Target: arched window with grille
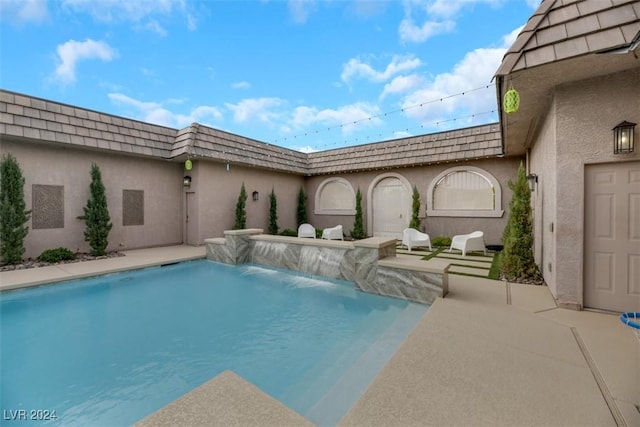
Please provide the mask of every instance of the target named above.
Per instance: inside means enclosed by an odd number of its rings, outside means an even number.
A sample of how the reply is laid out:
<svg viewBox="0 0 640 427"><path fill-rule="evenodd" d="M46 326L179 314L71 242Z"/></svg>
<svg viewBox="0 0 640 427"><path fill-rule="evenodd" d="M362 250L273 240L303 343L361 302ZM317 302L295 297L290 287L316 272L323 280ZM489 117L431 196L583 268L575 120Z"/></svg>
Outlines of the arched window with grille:
<svg viewBox="0 0 640 427"><path fill-rule="evenodd" d="M317 214L342 215L355 215L355 193L353 187L346 179L337 177L327 179L320 184L315 195L315 204L314 212Z"/></svg>
<svg viewBox="0 0 640 427"><path fill-rule="evenodd" d="M427 216L475 217L501 217L504 212L501 205L501 188L499 183L492 174L480 168L471 166L460 166L447 169L434 178L429 187L427 198Z"/></svg>

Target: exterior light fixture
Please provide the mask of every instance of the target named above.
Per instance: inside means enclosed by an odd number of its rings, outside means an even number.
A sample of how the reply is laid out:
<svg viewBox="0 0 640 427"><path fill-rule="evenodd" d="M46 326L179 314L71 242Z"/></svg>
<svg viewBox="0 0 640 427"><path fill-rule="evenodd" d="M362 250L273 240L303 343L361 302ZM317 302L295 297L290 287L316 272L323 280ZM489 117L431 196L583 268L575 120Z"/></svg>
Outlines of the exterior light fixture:
<svg viewBox="0 0 640 427"><path fill-rule="evenodd" d="M258 201L259 199L259 192L257 191L253 191L252 196L253 201Z"/></svg>
<svg viewBox="0 0 640 427"><path fill-rule="evenodd" d="M614 154L631 153L634 151L634 129L637 123L626 122L628 121L624 121L613 128L614 148Z"/></svg>
<svg viewBox="0 0 640 427"><path fill-rule="evenodd" d="M191 177L187 175L188 176L184 176L183 181L184 188L185 187L190 187L192 179Z"/></svg>
<svg viewBox="0 0 640 427"><path fill-rule="evenodd" d="M538 176L535 174L530 174L526 176L529 186L531 192L534 192L535 190L536 185L538 182Z"/></svg>

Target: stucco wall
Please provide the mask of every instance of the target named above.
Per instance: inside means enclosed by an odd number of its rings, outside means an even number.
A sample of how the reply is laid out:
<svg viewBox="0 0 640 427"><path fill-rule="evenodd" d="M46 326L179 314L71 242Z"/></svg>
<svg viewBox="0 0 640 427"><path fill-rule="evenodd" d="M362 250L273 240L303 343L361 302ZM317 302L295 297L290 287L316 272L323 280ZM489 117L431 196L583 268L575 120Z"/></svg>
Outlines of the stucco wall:
<svg viewBox="0 0 640 427"><path fill-rule="evenodd" d="M25 241L26 252L25 257L36 257L45 250L62 246L75 251L88 252L90 247L84 240L85 222L76 218L81 215L89 197L90 174L91 162L98 164L106 190L108 206L113 227L110 233L108 250L114 250L182 243L182 178L180 165L167 161L109 154L96 151L80 150L59 145L42 145L13 141L3 138L0 154L11 153L17 158L25 178L25 198L27 209L32 209L32 184L64 186L64 228L33 229L31 219L28 223L29 233ZM123 226L122 207L123 189L144 190L144 225Z"/></svg>
<svg viewBox="0 0 640 427"><path fill-rule="evenodd" d="M551 105L545 118L536 143L531 149L529 159L529 172L538 175L538 183L532 195L534 236L534 247L535 261L540 267L544 278L552 293L556 294L556 226L556 189L557 179L556 131L556 106L554 100Z"/></svg>
<svg viewBox="0 0 640 427"><path fill-rule="evenodd" d="M189 225L198 228L193 232L198 240L190 244L202 244L205 238L222 237L224 231L232 229L235 222L235 210L242 183L244 182L248 198L246 204L247 228L261 228L267 231L269 223L269 194L273 188L276 195L279 232L286 228L297 229L296 213L299 190L304 186L304 176L230 165L228 172L225 163L198 160L194 162L193 169L188 173L192 178L192 184L189 190L194 198L194 213ZM255 191L259 191L259 201L253 201L251 195Z"/></svg>
<svg viewBox="0 0 640 427"><path fill-rule="evenodd" d="M421 212L424 212L428 189L431 182L439 174L449 168L456 166L468 165L481 168L491 173L500 183L502 190L502 208L505 212L501 218L447 217L424 217L422 223L425 231L433 237L468 233L478 229L484 231L486 244L501 244L502 234L508 218L508 207L512 194L507 185L508 180L515 180L518 164L524 159L511 157L509 158L491 159L435 165L378 171L368 171L355 173L335 175L349 181L356 192L360 188L363 198L362 203L365 226L369 219L367 194L370 186L378 176L388 173L396 173L407 179L411 185L416 185L421 197ZM320 215L314 213L310 203L309 218L311 223L318 228L323 228L341 224L347 236L353 228L354 215ZM321 183L334 175L321 175L308 178L306 184L309 199L311 203Z"/></svg>
<svg viewBox="0 0 640 427"><path fill-rule="evenodd" d="M583 305L583 294L584 184L584 165L594 163L616 162L640 159L640 150L636 145L635 153L618 155L613 154L612 128L624 120L640 124L640 67L628 71L564 85L556 88L555 96L556 104L557 201L556 248L556 296L560 303ZM640 137L640 131L636 126L635 133L636 142Z"/></svg>

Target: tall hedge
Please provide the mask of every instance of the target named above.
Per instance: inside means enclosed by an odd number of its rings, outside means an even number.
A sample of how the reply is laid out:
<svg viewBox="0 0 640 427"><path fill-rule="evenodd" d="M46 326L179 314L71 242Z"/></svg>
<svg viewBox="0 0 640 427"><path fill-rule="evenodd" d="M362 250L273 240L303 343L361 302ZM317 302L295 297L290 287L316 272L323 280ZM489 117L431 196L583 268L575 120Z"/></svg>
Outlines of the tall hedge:
<svg viewBox="0 0 640 427"><path fill-rule="evenodd" d="M297 227L301 226L300 225L308 222L306 207L307 196L303 188L301 186L298 197L297 214Z"/></svg>
<svg viewBox="0 0 640 427"><path fill-rule="evenodd" d="M269 196L270 203L269 218L269 222L268 233L273 235L277 235L279 228L277 222L278 217L277 214L277 201L276 194L273 188Z"/></svg>
<svg viewBox="0 0 640 427"><path fill-rule="evenodd" d="M2 263L9 264L17 264L22 261L22 257L25 251L24 244L24 240L28 233L28 226L25 225L30 218L31 211L26 209L24 197L24 185L25 181L20 167L15 157L10 153L3 156L0 165L0 256Z"/></svg>
<svg viewBox="0 0 640 427"><path fill-rule="evenodd" d="M354 224L354 228L350 236L356 239L361 239L366 238L366 234L364 230L363 220L362 201L362 195L359 187L356 194L356 210Z"/></svg>
<svg viewBox="0 0 640 427"><path fill-rule="evenodd" d="M414 228L412 229L420 230L421 224L421 219L419 218L420 202L420 194L418 191L416 186L414 185L413 189L412 198L412 216L410 221L409 228Z"/></svg>
<svg viewBox="0 0 640 427"><path fill-rule="evenodd" d="M246 229L246 222L247 218L246 209L247 193L245 188L244 181L241 186L240 194L239 194L236 206L236 210L235 214L236 216L235 220L234 229Z"/></svg>
<svg viewBox="0 0 640 427"><path fill-rule="evenodd" d="M85 220L86 228L84 234L85 241L87 241L91 249L90 253L94 256L101 256L106 254L106 249L108 245L108 236L112 226L108 209L105 187L102 181L100 169L95 163L92 162L90 176L91 174L90 196L84 209L83 219Z"/></svg>
<svg viewBox="0 0 640 427"><path fill-rule="evenodd" d="M534 259L533 246L531 196L531 192L527 181L524 167L521 163L518 169L516 182L509 181L508 186L514 192L509 206L510 210L508 222L503 235L503 242L504 248L501 254L501 275L505 280L521 282L541 281L541 275Z"/></svg>

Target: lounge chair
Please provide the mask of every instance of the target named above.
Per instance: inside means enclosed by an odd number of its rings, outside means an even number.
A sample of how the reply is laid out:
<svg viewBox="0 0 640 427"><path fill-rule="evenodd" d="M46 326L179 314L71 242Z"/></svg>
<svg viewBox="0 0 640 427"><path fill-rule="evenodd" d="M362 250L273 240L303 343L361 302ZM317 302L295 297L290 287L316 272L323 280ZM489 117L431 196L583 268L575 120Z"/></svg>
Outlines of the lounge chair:
<svg viewBox="0 0 640 427"><path fill-rule="evenodd" d="M412 228L405 228L403 234L402 245L405 245L410 252L414 247L428 247L431 252L432 248L431 243L429 235L418 231Z"/></svg>
<svg viewBox="0 0 640 427"><path fill-rule="evenodd" d="M335 240L344 240L343 238L343 234L342 225L337 225L337 226L330 228L325 228L323 231L322 235L322 239Z"/></svg>
<svg viewBox="0 0 640 427"><path fill-rule="evenodd" d="M310 224L306 223L299 225L298 232L298 237L303 238L316 238L316 229Z"/></svg>
<svg viewBox="0 0 640 427"><path fill-rule="evenodd" d="M453 236L451 244L449 251L450 253L454 249L460 250L463 256L466 256L466 253L472 251L482 251L486 256L486 249L483 236L483 232L479 231L474 232L469 234L463 235L459 235Z"/></svg>

